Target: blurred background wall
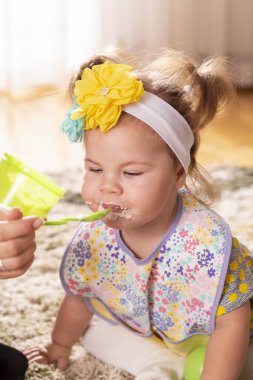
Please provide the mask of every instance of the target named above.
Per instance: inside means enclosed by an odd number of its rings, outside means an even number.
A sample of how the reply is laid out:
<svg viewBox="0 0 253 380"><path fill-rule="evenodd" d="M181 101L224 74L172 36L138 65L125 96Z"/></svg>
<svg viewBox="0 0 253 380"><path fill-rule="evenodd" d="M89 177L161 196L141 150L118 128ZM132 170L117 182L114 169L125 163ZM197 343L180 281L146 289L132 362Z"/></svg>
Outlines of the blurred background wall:
<svg viewBox="0 0 253 380"><path fill-rule="evenodd" d="M161 47L170 47L186 50L200 60L212 55L223 54L230 57L232 69L240 92L236 108L230 109L225 117L214 123L203 134L203 144L199 156L201 162L205 164L227 164L252 166L253 159L253 0L50 0L0 0L0 154L7 151L41 171L63 171L82 165L82 147L70 144L59 131L58 127L68 106L60 94L61 90L66 88L72 72L87 58L92 54L100 51L103 47L112 43L117 43L130 50L157 53Z"/></svg>

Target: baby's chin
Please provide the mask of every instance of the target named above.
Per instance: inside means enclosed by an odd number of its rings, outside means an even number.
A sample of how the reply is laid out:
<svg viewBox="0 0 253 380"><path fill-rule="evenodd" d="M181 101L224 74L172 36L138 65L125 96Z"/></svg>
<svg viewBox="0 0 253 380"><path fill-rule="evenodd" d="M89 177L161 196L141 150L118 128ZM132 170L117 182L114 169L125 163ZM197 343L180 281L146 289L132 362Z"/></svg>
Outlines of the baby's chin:
<svg viewBox="0 0 253 380"><path fill-rule="evenodd" d="M125 228L129 225L129 221L125 219L121 218L113 219L109 219L109 218L107 215L106 217L102 219L104 224L108 227L111 228L118 230L124 229Z"/></svg>
<svg viewBox="0 0 253 380"><path fill-rule="evenodd" d="M115 213L111 212L104 218L103 217L103 222L109 227L117 229L121 229L125 227L127 227L132 224L132 223L135 219L135 217L132 212L131 212L128 210L123 210L123 211L119 213Z"/></svg>
<svg viewBox="0 0 253 380"><path fill-rule="evenodd" d="M130 220L134 220L135 218L133 214L130 210L126 209L125 209L120 212L116 212L118 213L111 212L107 215L107 219L109 219L111 221L116 221L121 219Z"/></svg>

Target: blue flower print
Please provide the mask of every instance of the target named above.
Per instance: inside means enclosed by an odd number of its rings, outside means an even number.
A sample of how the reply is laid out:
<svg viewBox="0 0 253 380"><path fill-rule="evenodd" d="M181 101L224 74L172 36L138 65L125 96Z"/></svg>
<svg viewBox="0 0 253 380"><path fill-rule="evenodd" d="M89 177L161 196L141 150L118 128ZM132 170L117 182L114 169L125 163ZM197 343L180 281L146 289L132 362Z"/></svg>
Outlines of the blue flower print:
<svg viewBox="0 0 253 380"><path fill-rule="evenodd" d="M155 261L160 261L158 262L163 263L164 259L164 256L159 256L161 257L155 258Z"/></svg>
<svg viewBox="0 0 253 380"><path fill-rule="evenodd" d="M121 261L125 264L126 264L126 259L124 255L120 260Z"/></svg>
<svg viewBox="0 0 253 380"><path fill-rule="evenodd" d="M79 249L83 249L84 247L84 243L82 240L77 243L77 248Z"/></svg>
<svg viewBox="0 0 253 380"><path fill-rule="evenodd" d="M91 252L89 251L87 251L84 256L86 259L90 259L92 256Z"/></svg>
<svg viewBox="0 0 253 380"><path fill-rule="evenodd" d="M136 305L138 306L134 307L133 314L134 312L134 317L138 317L145 316L145 314L146 314L148 310L147 311L147 306Z"/></svg>
<svg viewBox="0 0 253 380"><path fill-rule="evenodd" d="M214 254L209 251L208 249L204 249L202 253L201 252L197 252L198 258L197 262L200 266L201 267L207 266L208 267L210 263L213 259L214 258Z"/></svg>
<svg viewBox="0 0 253 380"><path fill-rule="evenodd" d="M209 277L214 277L215 275L215 269L214 268L210 268L207 272Z"/></svg>
<svg viewBox="0 0 253 380"><path fill-rule="evenodd" d="M84 267L84 259L83 258L79 258L77 262L78 266L82 267L83 265Z"/></svg>
<svg viewBox="0 0 253 380"><path fill-rule="evenodd" d="M169 316L168 318L167 316L162 318L158 312L154 312L151 317L152 323L153 325L157 326L160 330L165 331L167 331L169 327L173 327L174 325L174 324Z"/></svg>
<svg viewBox="0 0 253 380"><path fill-rule="evenodd" d="M171 272L165 270L164 273L168 279L171 275Z"/></svg>
<svg viewBox="0 0 253 380"><path fill-rule="evenodd" d="M117 253L112 253L112 257L115 257L117 260L119 257L119 252L115 252Z"/></svg>

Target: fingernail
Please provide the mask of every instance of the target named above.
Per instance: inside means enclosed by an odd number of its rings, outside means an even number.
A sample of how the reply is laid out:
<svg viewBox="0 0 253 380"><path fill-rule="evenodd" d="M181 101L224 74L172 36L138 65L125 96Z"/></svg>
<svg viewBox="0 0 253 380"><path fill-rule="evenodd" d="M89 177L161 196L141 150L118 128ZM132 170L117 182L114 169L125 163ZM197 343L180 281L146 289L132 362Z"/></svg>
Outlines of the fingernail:
<svg viewBox="0 0 253 380"><path fill-rule="evenodd" d="M44 220L40 218L37 218L33 223L33 225L34 229L38 229L40 227L44 224Z"/></svg>
<svg viewBox="0 0 253 380"><path fill-rule="evenodd" d="M15 206L14 206L12 210L14 211L12 212L17 212L21 214L23 214L20 208Z"/></svg>

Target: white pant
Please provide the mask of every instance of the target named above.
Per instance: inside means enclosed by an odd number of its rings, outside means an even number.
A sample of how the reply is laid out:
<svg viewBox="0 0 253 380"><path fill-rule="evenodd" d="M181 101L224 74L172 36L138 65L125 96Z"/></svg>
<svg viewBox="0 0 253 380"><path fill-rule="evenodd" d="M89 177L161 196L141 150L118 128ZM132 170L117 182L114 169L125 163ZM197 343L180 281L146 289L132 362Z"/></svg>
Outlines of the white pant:
<svg viewBox="0 0 253 380"><path fill-rule="evenodd" d="M183 380L183 368L184 358L177 356L159 339L155 337L149 338L144 338L134 334L123 327L119 325L112 325L94 316L89 327L86 331L82 340L86 349L95 356L105 362L114 366L125 370L135 376L135 380Z"/></svg>
<svg viewBox="0 0 253 380"><path fill-rule="evenodd" d="M125 328L119 325L112 325L95 316L92 320L82 339L85 348L96 357L109 364L125 370L134 376L136 380L183 380L183 369L185 358L175 354L159 339L153 336L152 338L144 338L132 333ZM249 347L247 358L240 380L253 380L253 344L251 343Z"/></svg>

